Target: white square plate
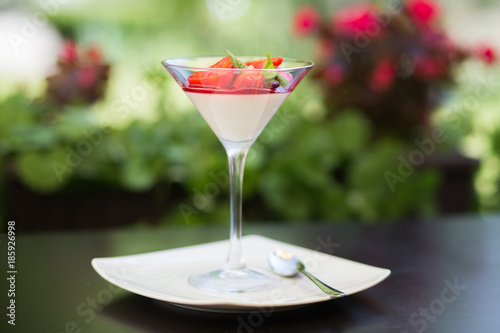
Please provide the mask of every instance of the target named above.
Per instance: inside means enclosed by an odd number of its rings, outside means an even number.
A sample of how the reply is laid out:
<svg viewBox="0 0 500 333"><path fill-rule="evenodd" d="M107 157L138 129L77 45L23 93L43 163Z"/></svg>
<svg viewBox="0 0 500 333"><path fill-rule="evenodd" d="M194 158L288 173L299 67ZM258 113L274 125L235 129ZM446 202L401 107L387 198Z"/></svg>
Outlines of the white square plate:
<svg viewBox="0 0 500 333"><path fill-rule="evenodd" d="M185 307L211 311L246 311L258 308L283 309L329 300L332 298L325 294L315 285L303 275L283 279L280 285L271 289L245 293L219 293L203 291L188 284L188 277L193 273L222 267L228 250L229 240L143 254L106 258L96 258L92 260L92 266L103 278L116 285L133 293ZM267 263L268 254L277 248L284 249L298 256L309 271L325 283L350 295L374 286L390 275L390 270L367 265L259 236L249 235L242 238L244 256L249 267L271 273Z"/></svg>

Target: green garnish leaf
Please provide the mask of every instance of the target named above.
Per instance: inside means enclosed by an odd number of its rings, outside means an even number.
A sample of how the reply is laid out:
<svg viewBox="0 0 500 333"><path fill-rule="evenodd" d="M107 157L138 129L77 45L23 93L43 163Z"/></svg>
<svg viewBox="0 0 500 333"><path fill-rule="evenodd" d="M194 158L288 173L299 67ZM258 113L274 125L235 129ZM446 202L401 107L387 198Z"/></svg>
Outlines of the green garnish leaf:
<svg viewBox="0 0 500 333"><path fill-rule="evenodd" d="M288 86L289 82L287 79L280 74L278 73L276 76L276 78L281 87L286 88L284 87Z"/></svg>
<svg viewBox="0 0 500 333"><path fill-rule="evenodd" d="M277 72L269 72L265 71L267 72L263 72L263 74L266 79L266 81L269 80L277 80L281 87L285 88L289 83L287 79ZM272 69L276 68L273 64L270 56L269 53L266 54L267 60L265 64L262 68L263 69Z"/></svg>
<svg viewBox="0 0 500 333"><path fill-rule="evenodd" d="M265 77L265 81L278 81L281 87L285 88L290 83L287 79L277 72L271 71L264 71L260 73ZM234 67L240 69L244 69L249 68L245 64L238 59L229 51L225 48L224 52L228 55L231 62ZM266 53L267 60L262 69L272 69L277 68L273 64L269 53Z"/></svg>
<svg viewBox="0 0 500 333"><path fill-rule="evenodd" d="M265 71L264 71L260 73L265 77L266 81L275 81L278 73L277 72ZM270 56L268 52L266 55L267 56L267 60L265 64L263 65L262 69L274 69L275 67L273 64Z"/></svg>
<svg viewBox="0 0 500 333"><path fill-rule="evenodd" d="M244 63L237 59L231 52L226 49L224 51L229 57L233 66L236 68L241 69L246 69L247 67Z"/></svg>
<svg viewBox="0 0 500 333"><path fill-rule="evenodd" d="M276 67L273 64L273 63L269 54L268 52L266 55L267 59L267 60L263 67L261 68L264 69L273 69Z"/></svg>

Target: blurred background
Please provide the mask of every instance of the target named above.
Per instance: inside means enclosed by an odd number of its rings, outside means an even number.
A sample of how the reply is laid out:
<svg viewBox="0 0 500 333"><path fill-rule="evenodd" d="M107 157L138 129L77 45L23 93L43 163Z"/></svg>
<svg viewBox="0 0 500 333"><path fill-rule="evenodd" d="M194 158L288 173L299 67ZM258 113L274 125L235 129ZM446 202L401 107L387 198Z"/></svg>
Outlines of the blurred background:
<svg viewBox="0 0 500 333"><path fill-rule="evenodd" d="M223 148L177 84L160 65L161 60L173 57L222 54L226 48L237 55L276 56L314 60L317 65L287 100L249 152L245 171L243 208L246 222L270 220L288 224L321 221L363 223L393 223L401 220L450 214L487 213L500 210L500 75L497 56L500 45L500 3L494 0L318 1L200 0L195 1L67 0L28 1L0 0L0 218L4 229L7 220L16 220L18 229L28 231L103 228L118 226L229 224L227 164Z"/></svg>

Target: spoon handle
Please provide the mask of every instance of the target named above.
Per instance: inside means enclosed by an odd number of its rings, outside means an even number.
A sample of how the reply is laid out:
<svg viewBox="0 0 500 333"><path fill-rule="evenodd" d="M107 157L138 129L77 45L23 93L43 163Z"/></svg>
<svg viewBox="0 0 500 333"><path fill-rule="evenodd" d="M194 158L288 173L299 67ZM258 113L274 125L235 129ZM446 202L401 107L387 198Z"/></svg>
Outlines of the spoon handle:
<svg viewBox="0 0 500 333"><path fill-rule="evenodd" d="M341 291L331 287L327 285L315 277L310 273L307 271L303 267L298 270L302 273L307 277L321 289L322 291L331 296L337 297L341 297L346 295L345 293Z"/></svg>

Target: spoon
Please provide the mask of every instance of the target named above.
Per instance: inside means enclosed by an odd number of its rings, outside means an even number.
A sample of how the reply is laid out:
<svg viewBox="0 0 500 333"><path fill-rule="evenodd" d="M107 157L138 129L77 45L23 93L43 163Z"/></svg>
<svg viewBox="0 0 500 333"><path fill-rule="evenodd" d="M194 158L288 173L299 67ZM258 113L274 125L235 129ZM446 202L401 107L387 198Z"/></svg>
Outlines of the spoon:
<svg viewBox="0 0 500 333"><path fill-rule="evenodd" d="M278 249L269 254L268 260L270 266L274 273L284 277L291 277L295 275L300 272L310 279L314 283L319 287L322 291L331 296L338 297L346 296L345 293L329 286L319 280L306 270L304 265L297 257L290 253L284 250Z"/></svg>

